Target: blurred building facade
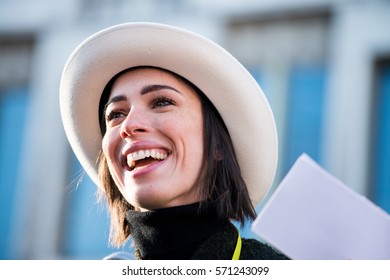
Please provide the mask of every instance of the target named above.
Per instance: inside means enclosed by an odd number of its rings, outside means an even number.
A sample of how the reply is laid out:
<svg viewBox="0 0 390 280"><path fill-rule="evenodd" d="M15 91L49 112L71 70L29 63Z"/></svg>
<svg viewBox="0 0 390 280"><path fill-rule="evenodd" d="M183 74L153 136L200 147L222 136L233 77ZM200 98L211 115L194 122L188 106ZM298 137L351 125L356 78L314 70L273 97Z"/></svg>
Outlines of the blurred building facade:
<svg viewBox="0 0 390 280"><path fill-rule="evenodd" d="M58 90L62 68L73 49L86 37L103 28L119 23L131 21L152 21L180 26L202 34L223 46L250 70L269 99L276 118L279 134L279 166L274 187L279 183L298 156L304 151L342 181L390 213L390 78L390 2L375 0L281 0L245 1L165 0L74 0L60 1L38 0L0 1L0 259L100 259L116 249L107 247L108 231L108 219L104 207L96 203L95 188L81 170L67 142L60 120Z"/></svg>

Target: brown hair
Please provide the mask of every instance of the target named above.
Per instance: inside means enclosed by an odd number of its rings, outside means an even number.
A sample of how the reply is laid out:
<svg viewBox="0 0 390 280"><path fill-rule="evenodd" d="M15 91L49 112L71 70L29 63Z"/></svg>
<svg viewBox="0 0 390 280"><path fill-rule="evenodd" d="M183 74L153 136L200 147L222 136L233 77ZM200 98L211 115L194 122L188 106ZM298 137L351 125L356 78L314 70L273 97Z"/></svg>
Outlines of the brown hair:
<svg viewBox="0 0 390 280"><path fill-rule="evenodd" d="M242 177L239 165L234 150L233 144L226 126L225 125L222 118L212 103L200 89L184 78L174 73L164 69L160 69L168 72L192 87L200 97L202 105L202 111L204 119L204 156L203 154L204 164L200 176L200 181L203 187L200 191L200 196L204 198L204 202L211 202L215 208L219 217L239 221L243 226L247 218L253 220L256 216L255 211L250 199L246 185ZM109 171L106 159L102 152L99 158L99 174L102 185L98 188L100 199L105 198L108 204L108 210L110 214L110 244L120 247L130 235L130 229L125 217L128 210L133 208L122 195L113 180ZM135 69L131 68L121 72L112 78L105 88L103 92L99 107L99 117L102 134L104 135L105 131L105 123L103 109L108 99L114 81L123 73Z"/></svg>

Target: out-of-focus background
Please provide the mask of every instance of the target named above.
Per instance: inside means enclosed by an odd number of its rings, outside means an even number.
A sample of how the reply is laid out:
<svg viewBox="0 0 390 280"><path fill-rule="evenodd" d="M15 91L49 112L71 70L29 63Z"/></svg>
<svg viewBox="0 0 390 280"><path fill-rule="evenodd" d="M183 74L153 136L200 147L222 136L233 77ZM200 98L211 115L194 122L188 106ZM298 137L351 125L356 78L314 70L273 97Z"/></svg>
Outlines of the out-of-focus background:
<svg viewBox="0 0 390 280"><path fill-rule="evenodd" d="M58 91L62 68L73 49L86 37L101 29L114 24L130 21L152 21L180 26L197 32L217 42L229 51L250 70L268 97L275 115L280 139L280 158L274 189L299 155L304 151L354 190L362 194L390 213L390 1L370 0L173 0L0 0L0 259L100 259L117 249L107 247L108 231L108 218L104 207L96 203L95 187L82 171L67 142L60 119ZM251 236L250 231L246 227L242 235Z"/></svg>

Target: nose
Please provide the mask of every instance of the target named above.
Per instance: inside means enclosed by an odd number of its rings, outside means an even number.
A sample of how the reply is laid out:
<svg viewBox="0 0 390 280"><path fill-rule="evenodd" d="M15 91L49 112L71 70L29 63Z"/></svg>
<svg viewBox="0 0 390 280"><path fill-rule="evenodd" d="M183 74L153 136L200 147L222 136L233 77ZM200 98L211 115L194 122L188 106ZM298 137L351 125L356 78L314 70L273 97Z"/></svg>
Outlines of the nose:
<svg viewBox="0 0 390 280"><path fill-rule="evenodd" d="M120 136L124 139L133 137L141 133L144 133L148 131L149 127L146 123L146 119L143 113L132 110L126 117L124 121L123 121L121 125Z"/></svg>

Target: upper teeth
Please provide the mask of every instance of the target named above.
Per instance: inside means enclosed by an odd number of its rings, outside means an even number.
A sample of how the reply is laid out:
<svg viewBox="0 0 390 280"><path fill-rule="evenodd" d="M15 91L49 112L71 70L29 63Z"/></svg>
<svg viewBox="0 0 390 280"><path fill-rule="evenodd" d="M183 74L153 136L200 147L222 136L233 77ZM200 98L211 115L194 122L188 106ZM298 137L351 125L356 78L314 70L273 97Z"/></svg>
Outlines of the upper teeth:
<svg viewBox="0 0 390 280"><path fill-rule="evenodd" d="M160 150L156 150L153 149L149 150L141 150L131 153L127 156L127 161L129 166L134 166L135 161L144 159L150 157L151 157L158 160L162 160L166 158L167 157L167 153Z"/></svg>

